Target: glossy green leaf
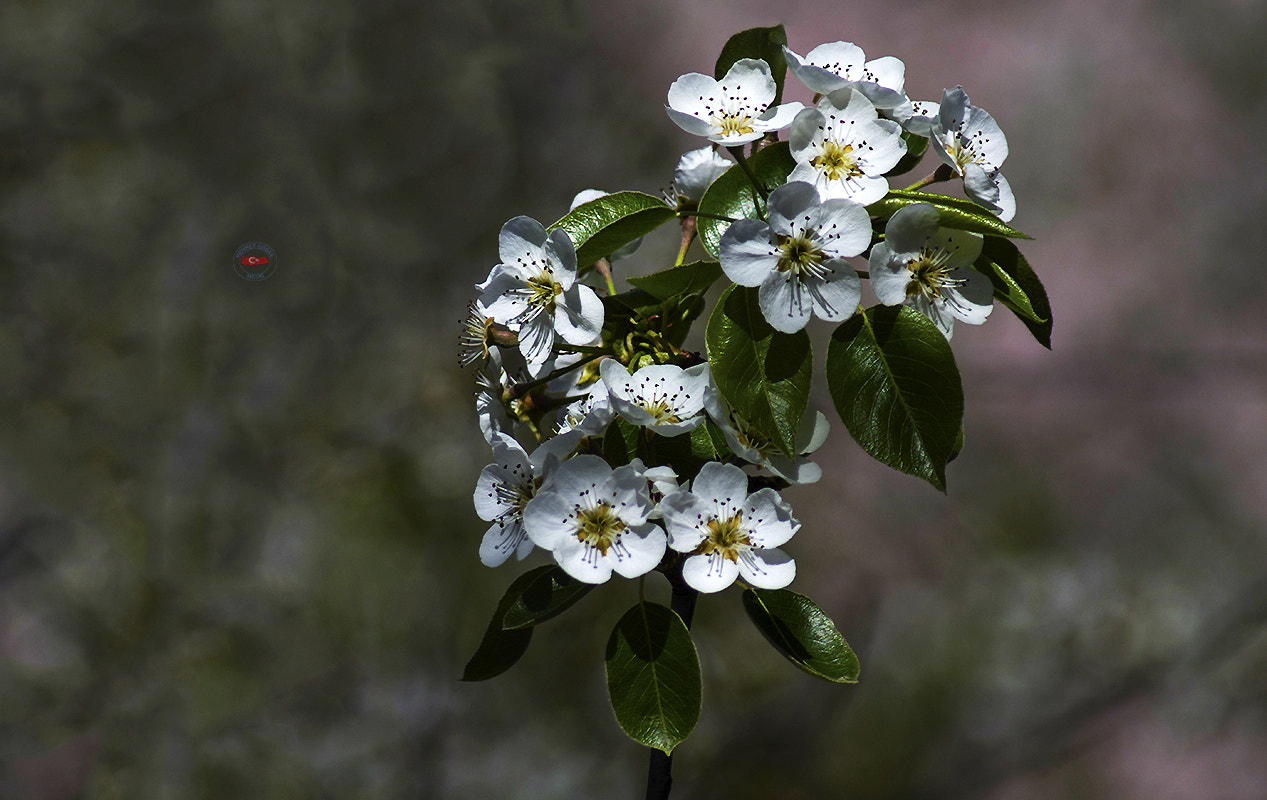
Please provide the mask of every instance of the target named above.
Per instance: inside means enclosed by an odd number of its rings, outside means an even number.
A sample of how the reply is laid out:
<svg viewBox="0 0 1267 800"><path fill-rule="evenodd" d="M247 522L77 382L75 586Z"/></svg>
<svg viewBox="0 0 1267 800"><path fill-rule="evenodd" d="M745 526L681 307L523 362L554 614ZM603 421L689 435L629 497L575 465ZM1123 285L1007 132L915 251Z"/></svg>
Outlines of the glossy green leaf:
<svg viewBox="0 0 1267 800"><path fill-rule="evenodd" d="M858 659L829 616L806 596L787 590L766 590L750 588L743 592L742 599L746 612L758 629L775 648L793 664L812 676L835 683L857 683L860 669Z"/></svg>
<svg viewBox="0 0 1267 800"><path fill-rule="evenodd" d="M766 321L759 307L757 288L732 285L720 297L707 325L705 338L712 377L723 398L758 431L790 457L794 455L797 433L808 401L812 378L812 359L810 339L804 330L791 334L777 332Z"/></svg>
<svg viewBox="0 0 1267 800"><path fill-rule="evenodd" d="M520 599L524 590L549 571L552 567L539 567L521 575L512 582L499 602L478 648L466 665L461 680L470 682L486 680L501 674L514 665L527 650L532 634L532 628L504 629L503 624L507 613Z"/></svg>
<svg viewBox="0 0 1267 800"><path fill-rule="evenodd" d="M1044 347L1051 349L1052 311L1045 289L1035 272L1013 242L998 237L986 236L984 242L983 251L975 265L977 269L989 276L994 283L994 297L1014 313Z"/></svg>
<svg viewBox="0 0 1267 800"><path fill-rule="evenodd" d="M702 697L702 680L698 656L688 629L677 614L665 606L644 602L636 605L618 621L607 644L605 662L609 695L617 721L629 737L642 744L669 753L690 734L698 721Z"/></svg>
<svg viewBox="0 0 1267 800"><path fill-rule="evenodd" d="M531 571L532 580L526 582L517 597L504 614L501 625L506 630L530 627L553 618L572 606L588 594L595 586L575 580L560 567L552 565Z"/></svg>
<svg viewBox="0 0 1267 800"><path fill-rule="evenodd" d="M586 266L608 256L621 247L651 232L675 216L675 211L660 198L634 191L622 191L606 195L578 206L552 225L549 229L562 228L569 234L577 251L577 267Z"/></svg>
<svg viewBox="0 0 1267 800"><path fill-rule="evenodd" d="M786 75L786 63L782 48L787 42L786 32L781 24L770 28L754 28L742 31L730 37L724 46L715 65L715 79L721 80L736 61L747 58L764 60L770 67L776 86L776 94L772 105L780 104Z"/></svg>
<svg viewBox="0 0 1267 800"><path fill-rule="evenodd" d="M672 297L705 292L723 274L717 261L697 261L647 275L627 278L630 284L662 301Z"/></svg>
<svg viewBox="0 0 1267 800"><path fill-rule="evenodd" d="M963 230L982 234L1013 238L1030 239L1031 237L1012 228L1001 221L985 208L967 200L938 194L916 191L892 190L886 197L866 207L872 216L887 219L903 207L916 203L928 203L938 208L941 227Z"/></svg>
<svg viewBox="0 0 1267 800"><path fill-rule="evenodd" d="M709 186L699 203L699 212L734 219L763 217L756 208L751 183L742 168L735 164ZM748 159L748 164L767 193L785 183L796 163L790 154L788 142L780 142L764 148ZM715 258L719 257L720 240L731 222L700 216L698 220L698 232L702 245Z"/></svg>
<svg viewBox="0 0 1267 800"><path fill-rule="evenodd" d="M949 343L930 320L906 306L876 306L847 320L836 329L829 344L826 362L827 382L836 408L849 433L867 453L888 466L927 480L939 490L945 492L945 466L954 452L963 417L962 385Z"/></svg>

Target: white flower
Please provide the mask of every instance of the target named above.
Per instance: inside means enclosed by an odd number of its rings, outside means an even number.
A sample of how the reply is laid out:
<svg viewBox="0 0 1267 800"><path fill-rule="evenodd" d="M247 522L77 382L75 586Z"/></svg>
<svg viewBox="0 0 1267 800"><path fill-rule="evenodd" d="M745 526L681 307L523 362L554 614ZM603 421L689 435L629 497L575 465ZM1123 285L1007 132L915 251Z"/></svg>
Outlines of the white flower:
<svg viewBox="0 0 1267 800"><path fill-rule="evenodd" d="M713 147L710 146L690 151L682 155L675 170L669 203L676 206L685 202L691 205L697 205L710 184L734 164L716 152Z"/></svg>
<svg viewBox="0 0 1267 800"><path fill-rule="evenodd" d="M586 436L597 436L603 434L614 416L609 391L604 381L598 380L585 389L582 397L565 408L558 425L558 433L577 430Z"/></svg>
<svg viewBox="0 0 1267 800"><path fill-rule="evenodd" d="M875 107L864 95L850 87L824 96L815 108L808 108L797 114L789 134L790 151L797 163L787 180L808 182L816 187L824 199L845 198L865 206L882 199L889 191L888 181L882 176L899 162L907 150L899 123L878 119Z"/></svg>
<svg viewBox="0 0 1267 800"><path fill-rule="evenodd" d="M796 457L789 459L776 445L755 429L739 414L731 408L714 386L706 393L705 408L708 415L721 431L732 451L739 457L793 484L809 484L819 482L822 474L821 467L804 457L820 448L830 430L826 416L816 411L804 415L795 440Z"/></svg>
<svg viewBox="0 0 1267 800"><path fill-rule="evenodd" d="M571 576L586 583L604 583L613 571L629 579L644 574L657 567L666 550L666 535L663 529L647 521L653 507L649 494L647 478L639 473L637 463L614 469L601 458L593 455L578 455L558 467L524 508L523 523L528 535L536 545L551 551L557 563Z"/></svg>
<svg viewBox="0 0 1267 800"><path fill-rule="evenodd" d="M645 427L662 436L674 436L690 431L704 421L702 414L705 390L712 380L706 363L684 369L674 365L648 365L630 375L626 367L614 359L603 360L600 368L601 376L609 391L612 405L620 416L632 424Z"/></svg>
<svg viewBox="0 0 1267 800"><path fill-rule="evenodd" d="M844 258L860 254L870 242L872 233L869 215L864 207L840 198L821 202L816 188L805 182L790 182L776 189L768 199L768 222L746 218L730 225L720 243L720 265L727 276L740 286L759 286L759 306L768 323L777 330L788 333L803 329L812 314L829 321L843 321L855 312L861 298L861 280Z"/></svg>
<svg viewBox="0 0 1267 800"><path fill-rule="evenodd" d="M975 233L939 227L939 214L935 207L926 203L916 203L901 209L887 222L884 241L875 245L870 256L870 280L877 298L886 305L906 304L929 317L947 337L951 338L954 318L970 324L983 324L992 309L993 286L988 277L970 267L981 253L984 238Z"/></svg>
<svg viewBox="0 0 1267 800"><path fill-rule="evenodd" d="M965 192L970 199L988 208L1003 221L1009 221L1016 213L1015 199L1009 184L999 170L1009 153L1005 136L992 116L980 108L971 105L962 87L944 90L937 117L930 126L931 143L941 159L963 177Z"/></svg>
<svg viewBox="0 0 1267 800"><path fill-rule="evenodd" d="M900 121L904 129L909 132L926 138L930 137L933 123L939 119L939 104L931 101L913 101L911 105L911 114Z"/></svg>
<svg viewBox="0 0 1267 800"><path fill-rule="evenodd" d="M683 578L692 588L705 593L715 592L730 586L739 575L752 586L766 590L786 587L795 576L795 562L777 547L790 539L800 527L789 507L774 489L764 488L750 495L748 491L748 478L739 467L718 462L707 462L693 481L690 491L671 494L661 502L661 512L669 535L669 546L679 552L690 553L682 567Z"/></svg>
<svg viewBox="0 0 1267 800"><path fill-rule="evenodd" d="M499 242L501 263L494 267L487 280L477 287L482 291L480 301L494 320L517 330L519 346L534 376L540 373L552 354L556 334L571 345L588 345L598 340L604 317L602 303L591 288L576 282L576 259L574 247L567 233L560 228L548 233L540 223L524 216L508 221L501 231Z"/></svg>
<svg viewBox="0 0 1267 800"><path fill-rule="evenodd" d="M740 145L761 138L765 133L787 127L803 106L797 102L771 107L778 89L769 67L763 60L742 59L735 62L721 81L700 73L689 73L676 80L669 89L666 110L671 119L685 130L726 146Z"/></svg>
<svg viewBox="0 0 1267 800"><path fill-rule="evenodd" d="M523 510L545 478L575 447L580 435L558 436L540 445L530 457L514 438L503 433L495 433L491 438L495 463L486 466L479 476L473 498L478 517L493 524L484 535L479 552L482 563L491 567L500 566L514 552L520 561L532 551L533 545L523 525Z"/></svg>
<svg viewBox="0 0 1267 800"><path fill-rule="evenodd" d="M910 102L904 92L904 63L891 55L866 62L862 48L850 43L839 41L820 45L812 50L803 59L784 45L783 49L788 67L798 79L813 91L824 94L848 87L856 89L864 94L877 108L900 118L905 115Z"/></svg>

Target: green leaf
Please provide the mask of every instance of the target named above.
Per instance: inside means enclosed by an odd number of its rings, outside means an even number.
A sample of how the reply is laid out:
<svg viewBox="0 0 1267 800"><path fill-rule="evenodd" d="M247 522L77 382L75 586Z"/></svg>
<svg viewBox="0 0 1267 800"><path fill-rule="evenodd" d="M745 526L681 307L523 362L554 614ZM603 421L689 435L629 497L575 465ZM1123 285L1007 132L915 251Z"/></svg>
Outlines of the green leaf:
<svg viewBox="0 0 1267 800"><path fill-rule="evenodd" d="M621 247L651 232L675 216L676 212L661 199L640 192L622 191L606 195L578 206L552 225L549 229L562 228L569 234L577 251L577 267L586 266L606 257Z"/></svg>
<svg viewBox="0 0 1267 800"><path fill-rule="evenodd" d="M662 301L672 297L705 292L723 273L717 261L697 261L643 276L628 278L629 283Z"/></svg>
<svg viewBox="0 0 1267 800"><path fill-rule="evenodd" d="M603 437L603 457L614 467L623 466L639 455L639 449L643 432L641 427L633 425L622 418L618 417L609 425Z"/></svg>
<svg viewBox="0 0 1267 800"><path fill-rule="evenodd" d="M803 330L789 335L776 331L766 321L759 307L757 288L732 285L722 294L707 324L705 337L711 373L715 384L726 401L757 430L790 457L794 455L797 433L808 401L812 377L812 357L809 335Z"/></svg>
<svg viewBox="0 0 1267 800"><path fill-rule="evenodd" d="M606 649L606 673L609 695L617 721L629 737L642 744L670 754L677 744L686 739L697 723L701 709L702 681L698 656L688 629L679 616L667 607L651 603L639 603L623 616L611 634Z"/></svg>
<svg viewBox="0 0 1267 800"><path fill-rule="evenodd" d="M938 194L917 191L891 190L886 197L866 207L872 216L887 219L903 207L916 203L929 203L938 209L940 217L939 223L943 227L969 231L982 234L1013 238L1030 239L1031 237L1006 225L985 208L970 201Z"/></svg>
<svg viewBox="0 0 1267 800"><path fill-rule="evenodd" d="M715 79L720 81L736 61L747 58L764 60L770 67L776 86L776 93L772 105L777 105L781 102L786 73L786 63L782 48L787 42L786 32L781 24L770 28L754 28L742 31L730 37L724 46L715 65Z"/></svg>
<svg viewBox="0 0 1267 800"><path fill-rule="evenodd" d="M982 253L974 266L991 278L994 285L994 297L1013 312L1044 347L1051 350L1052 312L1046 292L1038 277L1014 243L1000 237L986 236Z"/></svg>
<svg viewBox="0 0 1267 800"><path fill-rule="evenodd" d="M548 566L537 568L521 575L512 582L499 602L478 648L466 665L461 680L469 682L486 680L501 674L514 665L526 651L531 640L532 628L504 629L503 622L507 613L520 599L524 590L553 568Z"/></svg>
<svg viewBox="0 0 1267 800"><path fill-rule="evenodd" d="M906 174L921 162L929 144L930 139L904 130L902 137L907 146L906 153L894 168L885 173L886 178Z"/></svg>
<svg viewBox="0 0 1267 800"><path fill-rule="evenodd" d="M594 585L581 582L571 577L560 567L552 565L534 570L527 574L533 578L524 584L518 596L505 613L501 623L503 629L508 630L531 627L559 615L583 598L593 589Z"/></svg>
<svg viewBox="0 0 1267 800"><path fill-rule="evenodd" d="M945 466L953 453L962 423L963 399L961 382L949 343L930 320L906 306L876 306L847 320L836 329L829 344L826 362L827 381L836 409L850 434L868 454L892 468L923 478L939 490L945 492Z"/></svg>
<svg viewBox="0 0 1267 800"><path fill-rule="evenodd" d="M734 219L763 218L765 214L759 214L753 196L752 186L743 169L736 164L718 177L707 189L699 204L699 212ZM790 154L788 142L780 142L764 148L748 159L748 164L764 188L768 192L784 184L797 163ZM714 258L718 258L720 241L731 222L701 216L697 218L700 242Z"/></svg>
<svg viewBox="0 0 1267 800"><path fill-rule="evenodd" d="M743 592L742 599L746 612L758 629L783 656L796 666L812 676L835 683L857 683L860 669L858 660L830 617L806 596L787 590L766 590L750 588Z"/></svg>

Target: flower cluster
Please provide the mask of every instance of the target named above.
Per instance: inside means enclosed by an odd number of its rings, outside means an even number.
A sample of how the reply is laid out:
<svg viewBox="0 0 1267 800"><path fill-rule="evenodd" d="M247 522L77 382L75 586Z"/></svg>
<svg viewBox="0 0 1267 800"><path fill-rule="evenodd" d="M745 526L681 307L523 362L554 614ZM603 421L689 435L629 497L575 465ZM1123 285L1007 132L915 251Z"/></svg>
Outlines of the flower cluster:
<svg viewBox="0 0 1267 800"><path fill-rule="evenodd" d="M804 333L812 317L840 324L841 358L828 354L828 382L851 435L877 458L935 482L951 453L959 420L923 415L906 424L881 407L870 424L843 406L854 385L887 381L898 396L904 379L924 387L916 357L856 339L855 316L880 312L862 309L865 280L890 322L907 326L905 335L935 338L923 352L948 355L954 321L981 325L992 312L1000 281L1011 281L1006 299L1041 326L1045 297L1023 295L1038 283L1005 258L1016 202L1001 169L1009 148L999 125L959 87L945 90L939 102L911 100L905 92L905 66L893 56L867 60L861 48L846 42L823 43L802 57L778 40L783 58L735 57L720 79L698 73L682 75L668 89L666 111L673 123L711 143L682 155L663 201L638 192L582 191L564 217L549 227L522 215L504 224L499 241L499 261L481 284L463 327L461 363L478 368L477 411L494 460L478 478L474 499L479 516L490 524L478 554L491 567L543 549L570 578L590 585L662 571L699 592L716 592L738 581L758 589L780 589L792 582L796 563L780 549L800 528L780 489L819 481L823 472L807 457L823 444L829 427L825 414L806 408L811 361ZM635 289L618 293L613 266L632 260L642 238L672 219L680 222L683 243L675 265L631 281ZM712 314L704 353L684 348L688 329L702 312L708 287L723 275L732 283ZM915 167L928 149L944 163L929 176L900 191L889 180ZM813 94L812 104L780 101L788 72ZM911 465L894 455L914 435L930 462ZM960 180L966 200L920 191L934 182ZM696 241L713 257L687 263L686 254ZM945 364L936 363L929 374L946 375Z"/></svg>

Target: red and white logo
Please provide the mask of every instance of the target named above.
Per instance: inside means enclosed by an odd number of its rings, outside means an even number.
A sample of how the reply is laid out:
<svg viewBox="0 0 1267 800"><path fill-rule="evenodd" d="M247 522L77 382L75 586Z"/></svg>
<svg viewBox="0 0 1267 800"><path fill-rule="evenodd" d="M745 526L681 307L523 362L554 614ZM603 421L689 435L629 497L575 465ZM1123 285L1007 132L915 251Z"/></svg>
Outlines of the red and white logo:
<svg viewBox="0 0 1267 800"><path fill-rule="evenodd" d="M272 248L261 242L249 242L238 248L234 255L234 270L242 278L246 280L256 282L265 280L275 272L277 264L277 257Z"/></svg>

